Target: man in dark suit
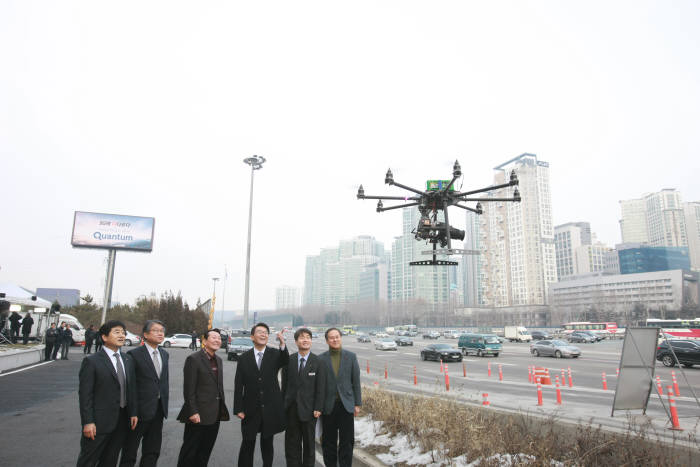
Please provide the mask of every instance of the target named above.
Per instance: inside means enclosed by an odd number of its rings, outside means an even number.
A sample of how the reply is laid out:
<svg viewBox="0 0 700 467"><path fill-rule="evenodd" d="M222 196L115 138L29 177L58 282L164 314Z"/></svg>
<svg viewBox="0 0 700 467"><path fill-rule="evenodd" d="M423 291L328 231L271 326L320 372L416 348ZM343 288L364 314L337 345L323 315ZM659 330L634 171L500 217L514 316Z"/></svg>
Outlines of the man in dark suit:
<svg viewBox="0 0 700 467"><path fill-rule="evenodd" d="M133 403L129 407L129 416L137 418L138 422L135 429L128 432L120 464L123 467L130 467L135 465L139 443L142 441L141 467L156 466L161 450L163 420L168 414L169 384L169 372L168 368L169 356L167 352L158 346L163 342L165 334L165 326L161 321L150 320L145 323L142 334L145 341L145 345L140 346L128 352L134 364L135 384L131 386Z"/></svg>
<svg viewBox="0 0 700 467"><path fill-rule="evenodd" d="M324 463L327 467L350 467L352 463L354 439L354 417L359 414L361 403L361 389L359 363L355 354L342 348L341 332L336 328L331 328L326 331L325 336L329 349L318 357L326 364L327 376L327 383L322 420L322 447Z"/></svg>
<svg viewBox="0 0 700 467"><path fill-rule="evenodd" d="M77 467L90 466L116 466L129 425L127 409L131 392L129 387L134 381L133 367L130 356L119 351L125 340L126 334L125 326L121 321L111 320L103 324L99 330L104 342L103 352L92 354L83 359L79 374L79 403L82 429L81 448L77 463ZM131 420L132 430L136 425L138 420Z"/></svg>
<svg viewBox="0 0 700 467"><path fill-rule="evenodd" d="M325 400L325 389L326 385L325 364L314 354L310 352L312 344L312 332L304 327L295 331L294 338L299 352L291 354L288 365L283 371L283 385L285 397L285 406L287 425L285 433L285 454L288 467L313 467L315 463L315 434L316 420L321 414Z"/></svg>
<svg viewBox="0 0 700 467"><path fill-rule="evenodd" d="M289 357L282 332L276 334L281 346L279 350L267 346L269 335L269 327L264 323L256 323L250 331L254 347L240 355L238 360L235 378L234 401L234 412L241 420L242 439L238 461L238 467L252 467L257 434L261 433L260 446L264 467L272 466L274 453L273 436L285 429L284 402L278 379L279 370L288 365Z"/></svg>
<svg viewBox="0 0 700 467"><path fill-rule="evenodd" d="M217 329L211 329L204 333L202 343L202 350L191 354L186 358L183 371L184 377L183 389L184 397L184 404L177 418L181 422L185 423L184 437L178 460L178 467L203 467L207 464L218 435L220 421L228 421L230 417L225 401L223 379L223 366L222 359L216 355L216 351L221 347L221 337Z"/></svg>

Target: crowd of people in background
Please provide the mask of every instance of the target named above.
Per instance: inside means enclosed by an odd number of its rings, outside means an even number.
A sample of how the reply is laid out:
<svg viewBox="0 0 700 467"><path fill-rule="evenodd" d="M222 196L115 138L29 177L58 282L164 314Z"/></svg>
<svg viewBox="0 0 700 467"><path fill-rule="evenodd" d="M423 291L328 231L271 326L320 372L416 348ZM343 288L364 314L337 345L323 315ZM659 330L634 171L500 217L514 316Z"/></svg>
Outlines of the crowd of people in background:
<svg viewBox="0 0 700 467"><path fill-rule="evenodd" d="M352 463L354 438L354 417L359 414L361 403L360 372L356 355L342 348L341 331L336 328L329 328L324 335L329 349L319 355L311 352L312 332L302 327L293 334L298 351L290 356L282 331L277 334L278 348L269 346L270 328L264 323L256 323L251 330L252 348L239 356L235 374L233 410L230 414L225 398L223 361L216 353L222 345L222 337L217 329L206 330L201 336L201 349L197 349L197 335L193 332L192 353L186 358L183 370L183 405L176 419L184 424L183 440L178 457L178 467L207 466L218 435L220 423L228 421L234 416L240 421L242 437L237 463L241 467L252 466L256 441L259 435L263 466L271 466L274 458L273 436L284 431L285 458L288 466L313 466L315 462L315 442L317 423L321 424L321 444L325 466L349 467ZM82 432L77 466L133 466L141 449L141 466L155 466L160 456L163 421L168 415L169 383L169 353L160 346L165 338L165 325L157 320L148 320L143 327L144 344L125 353L120 350L126 339L126 328L123 322L111 320L89 335L92 343L102 342L102 348L94 353L87 346L79 374L79 402ZM58 342L60 332L54 325L52 334ZM281 373L282 386L277 377Z"/></svg>

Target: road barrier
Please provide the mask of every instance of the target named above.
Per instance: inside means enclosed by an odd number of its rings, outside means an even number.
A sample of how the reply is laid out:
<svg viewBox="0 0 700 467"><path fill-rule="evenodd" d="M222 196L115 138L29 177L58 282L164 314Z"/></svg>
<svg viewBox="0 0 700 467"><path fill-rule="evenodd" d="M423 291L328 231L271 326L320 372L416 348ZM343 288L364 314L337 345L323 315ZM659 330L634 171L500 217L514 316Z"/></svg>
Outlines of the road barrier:
<svg viewBox="0 0 700 467"><path fill-rule="evenodd" d="M556 400L557 400L556 404L558 405L562 405L562 398L561 394L559 377L555 375L556 393Z"/></svg>
<svg viewBox="0 0 700 467"><path fill-rule="evenodd" d="M543 367L535 367L534 377L536 382L539 384L551 385L552 383L547 369Z"/></svg>
<svg viewBox="0 0 700 467"><path fill-rule="evenodd" d="M607 385L606 376L605 372L602 372L602 384L603 390L607 390L608 389Z"/></svg>
<svg viewBox="0 0 700 467"><path fill-rule="evenodd" d="M450 385L449 380L448 367L446 363L445 365L445 383L446 391L449 391Z"/></svg>
<svg viewBox="0 0 700 467"><path fill-rule="evenodd" d="M668 398L671 416L672 425L671 430L682 431L684 430L680 427L678 415L673 392L672 386L667 386L668 394Z"/></svg>
<svg viewBox="0 0 700 467"><path fill-rule="evenodd" d="M676 397L680 397L679 387L677 381L676 377L675 372L673 369L671 372L672 377L672 381L675 394Z"/></svg>
<svg viewBox="0 0 700 467"><path fill-rule="evenodd" d="M485 406L490 406L490 403L488 399L488 393L483 393L482 396L483 400L482 405Z"/></svg>
<svg viewBox="0 0 700 467"><path fill-rule="evenodd" d="M537 405L542 407L543 403L542 386L539 378L537 378L537 401L538 399Z"/></svg>

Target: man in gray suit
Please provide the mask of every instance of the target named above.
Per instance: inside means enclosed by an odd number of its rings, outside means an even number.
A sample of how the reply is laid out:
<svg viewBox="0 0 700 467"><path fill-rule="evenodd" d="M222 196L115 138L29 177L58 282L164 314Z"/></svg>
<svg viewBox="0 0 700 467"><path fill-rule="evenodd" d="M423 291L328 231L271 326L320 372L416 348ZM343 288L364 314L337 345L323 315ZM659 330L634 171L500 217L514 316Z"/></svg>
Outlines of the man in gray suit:
<svg viewBox="0 0 700 467"><path fill-rule="evenodd" d="M355 354L342 348L341 332L336 328L329 328L325 334L326 341L329 347L329 351L322 353L319 357L327 366L326 370L327 382L322 420L322 447L324 463L326 467L351 467L353 455L354 435L354 417L359 414L361 403L361 389L359 364Z"/></svg>

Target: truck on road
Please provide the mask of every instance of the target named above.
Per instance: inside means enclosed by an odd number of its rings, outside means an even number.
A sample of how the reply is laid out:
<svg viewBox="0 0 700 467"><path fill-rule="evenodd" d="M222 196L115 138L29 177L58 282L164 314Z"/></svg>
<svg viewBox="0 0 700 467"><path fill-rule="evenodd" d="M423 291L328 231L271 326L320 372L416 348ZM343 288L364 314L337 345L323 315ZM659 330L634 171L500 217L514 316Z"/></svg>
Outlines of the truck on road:
<svg viewBox="0 0 700 467"><path fill-rule="evenodd" d="M504 326L504 336L508 341L513 342L528 342L532 340L532 337L529 332L525 327L521 326Z"/></svg>

